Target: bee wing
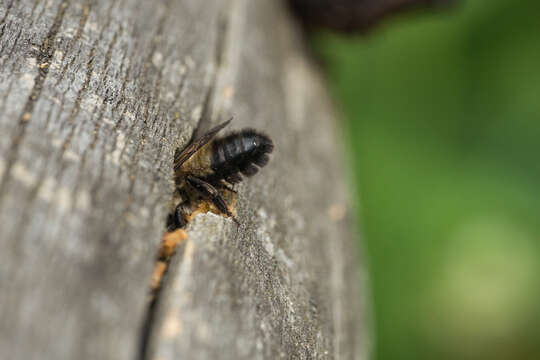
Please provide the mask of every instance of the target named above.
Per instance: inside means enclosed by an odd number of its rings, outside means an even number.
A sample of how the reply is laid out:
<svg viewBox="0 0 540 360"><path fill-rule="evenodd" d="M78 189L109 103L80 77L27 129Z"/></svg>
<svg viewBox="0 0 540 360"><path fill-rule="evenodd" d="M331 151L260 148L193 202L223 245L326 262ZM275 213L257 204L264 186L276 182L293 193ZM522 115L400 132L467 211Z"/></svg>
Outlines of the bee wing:
<svg viewBox="0 0 540 360"><path fill-rule="evenodd" d="M210 130L202 136L191 143L175 158L174 163L174 170L177 171L182 165L186 161L198 151L202 147L210 141L215 135L232 121L232 117L230 119L215 127Z"/></svg>

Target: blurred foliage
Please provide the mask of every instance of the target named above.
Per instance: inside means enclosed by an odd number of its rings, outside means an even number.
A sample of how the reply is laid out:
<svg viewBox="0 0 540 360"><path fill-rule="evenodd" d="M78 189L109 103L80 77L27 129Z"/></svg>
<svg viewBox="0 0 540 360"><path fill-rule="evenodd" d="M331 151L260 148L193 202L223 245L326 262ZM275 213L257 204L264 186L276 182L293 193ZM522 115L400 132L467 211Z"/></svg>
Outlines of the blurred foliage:
<svg viewBox="0 0 540 360"><path fill-rule="evenodd" d="M375 358L380 360L401 359L540 359L540 147L540 1L470 0L446 13L415 13L393 18L367 35L350 38L327 33L314 35L313 44L323 63L336 99L345 118L345 128L353 155L355 180L358 185L360 212L359 217L366 243L375 315Z"/></svg>

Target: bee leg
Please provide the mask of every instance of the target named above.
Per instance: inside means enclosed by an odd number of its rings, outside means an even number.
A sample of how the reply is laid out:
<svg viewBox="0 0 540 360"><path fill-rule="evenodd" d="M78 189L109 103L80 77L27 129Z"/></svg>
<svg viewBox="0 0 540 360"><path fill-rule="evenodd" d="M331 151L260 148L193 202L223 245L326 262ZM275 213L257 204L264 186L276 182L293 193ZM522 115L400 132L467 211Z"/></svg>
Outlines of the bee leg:
<svg viewBox="0 0 540 360"><path fill-rule="evenodd" d="M233 215L228 208L224 200L215 187L208 183L192 175L186 175L186 182L196 190L204 197L212 201L213 204L223 213L232 218L234 222L238 225L240 225L236 218Z"/></svg>
<svg viewBox="0 0 540 360"><path fill-rule="evenodd" d="M232 188L233 187L229 185L226 181L222 180L220 183L221 187L222 187L227 190L231 192L236 194L238 192Z"/></svg>

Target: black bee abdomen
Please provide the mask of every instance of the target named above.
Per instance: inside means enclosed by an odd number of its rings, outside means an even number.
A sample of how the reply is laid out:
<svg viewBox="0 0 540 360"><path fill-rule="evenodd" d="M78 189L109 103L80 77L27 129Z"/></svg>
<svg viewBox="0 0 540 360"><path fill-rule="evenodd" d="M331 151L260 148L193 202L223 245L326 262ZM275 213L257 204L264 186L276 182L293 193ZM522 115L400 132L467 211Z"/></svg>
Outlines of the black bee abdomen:
<svg viewBox="0 0 540 360"><path fill-rule="evenodd" d="M211 167L214 173L209 177L209 181L217 181L223 179L233 184L243 180L239 173L249 177L257 173L260 167L265 166L269 159L267 154L271 153L273 149L273 144L270 138L251 129L247 129L240 132L231 134L216 140L212 143L212 152Z"/></svg>

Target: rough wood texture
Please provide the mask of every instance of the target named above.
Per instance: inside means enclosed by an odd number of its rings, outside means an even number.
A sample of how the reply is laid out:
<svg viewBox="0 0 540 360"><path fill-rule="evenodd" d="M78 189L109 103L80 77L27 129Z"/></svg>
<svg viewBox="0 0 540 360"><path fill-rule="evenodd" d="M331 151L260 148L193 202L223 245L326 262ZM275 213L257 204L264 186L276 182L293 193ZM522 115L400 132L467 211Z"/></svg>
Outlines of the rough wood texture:
<svg viewBox="0 0 540 360"><path fill-rule="evenodd" d="M349 217L332 121L334 117L325 93L302 52L288 17L277 1L222 0L110 1L7 0L0 3L0 292L0 352L5 359L47 359L222 358L365 358L367 348L362 303L366 296L357 277L354 246L346 221ZM200 216L188 228L189 238L173 261L152 320L148 323L148 291L152 268L173 191L172 158L175 147L187 143L204 112L215 117L235 115L234 127L252 126L264 130L275 140L276 150L270 164L258 176L239 186L238 216L243 225L238 229L229 220L211 215Z"/></svg>

